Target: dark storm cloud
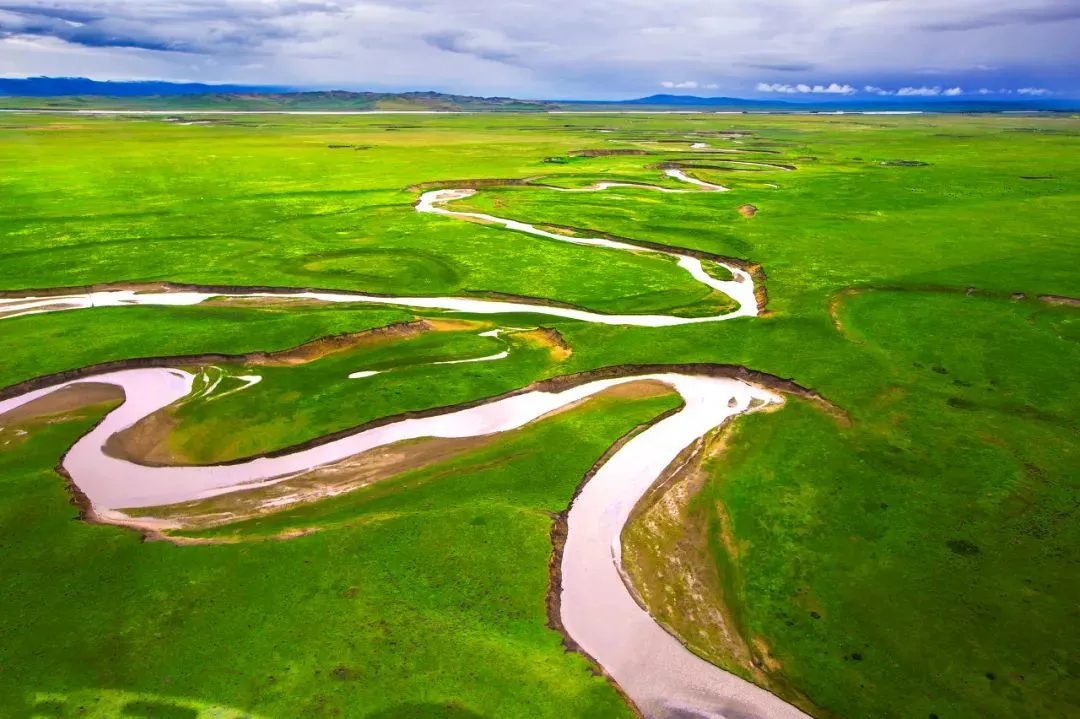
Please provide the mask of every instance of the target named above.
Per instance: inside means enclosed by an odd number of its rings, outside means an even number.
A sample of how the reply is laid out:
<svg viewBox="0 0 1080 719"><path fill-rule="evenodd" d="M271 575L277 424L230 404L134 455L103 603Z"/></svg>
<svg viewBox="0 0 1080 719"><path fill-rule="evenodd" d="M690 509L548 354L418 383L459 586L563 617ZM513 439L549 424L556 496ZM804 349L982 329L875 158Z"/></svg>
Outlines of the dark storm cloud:
<svg viewBox="0 0 1080 719"><path fill-rule="evenodd" d="M0 12L0 36L23 35L53 37L69 43L90 47L111 47L132 48L161 51L190 51L186 43L158 39L137 27L124 27L122 22L98 18L91 18L85 14L81 15L84 20L74 21L60 17L61 13L57 13L53 16ZM70 17L76 13L62 13Z"/></svg>
<svg viewBox="0 0 1080 719"><path fill-rule="evenodd" d="M254 48L270 40L280 40L299 36L301 32L291 30L283 20L302 14L340 12L335 3L288 2L235 5L200 2L151 2L115 2L16 4L0 4L0 36L31 36L52 38L80 46L102 48L131 48L158 51L194 53L211 53L225 49Z"/></svg>

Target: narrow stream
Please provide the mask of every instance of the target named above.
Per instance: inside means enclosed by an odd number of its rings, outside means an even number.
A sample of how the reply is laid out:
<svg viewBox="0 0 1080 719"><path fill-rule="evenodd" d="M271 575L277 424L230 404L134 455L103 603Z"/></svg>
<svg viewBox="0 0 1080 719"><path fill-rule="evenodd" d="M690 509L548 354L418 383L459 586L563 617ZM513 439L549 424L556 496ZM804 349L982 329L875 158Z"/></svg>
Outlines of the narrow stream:
<svg viewBox="0 0 1080 719"><path fill-rule="evenodd" d="M757 315L758 311L753 279L749 273L733 265L718 262L732 274L733 280L719 280L709 275L698 258L673 251L647 248L603 238L572 237L540 229L531 224L479 213L453 211L442 206L448 202L473 196L475 189L444 189L424 193L415 205L416 211L461 219L479 220L550 240L638 253L645 252L676 258L678 266L700 283L729 296L739 304L736 310L718 315L688 318L673 315L607 314L537 303L450 297L390 297L348 292L301 291L286 293L251 292L221 292L108 290L53 296L36 296L29 292L26 296L0 298L0 319L57 311L131 305L180 306L200 304L216 297L255 298L288 298L335 303L364 303L444 310L476 314L531 313L603 324L657 327L704 323ZM694 192L653 186L624 183L598 183L595 187L582 189L546 188L564 191L594 191L623 186L671 192ZM668 170L667 175L717 192L728 189L686 176L681 170Z"/></svg>

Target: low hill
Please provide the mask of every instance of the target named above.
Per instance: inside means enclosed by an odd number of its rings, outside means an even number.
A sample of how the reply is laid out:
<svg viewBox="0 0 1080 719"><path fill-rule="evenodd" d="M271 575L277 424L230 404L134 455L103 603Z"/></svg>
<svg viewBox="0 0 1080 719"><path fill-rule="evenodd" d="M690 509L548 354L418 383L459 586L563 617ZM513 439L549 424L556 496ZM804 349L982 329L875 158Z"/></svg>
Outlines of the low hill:
<svg viewBox="0 0 1080 719"><path fill-rule="evenodd" d="M285 88L187 83L147 82L102 82L79 78L42 78L0 79L0 108L69 110L86 109L151 110L229 110L246 111L269 110L302 111L365 111L378 110L451 111L542 111L556 108L552 103L500 97L481 97L440 93L431 91L395 93L340 91L297 91Z"/></svg>

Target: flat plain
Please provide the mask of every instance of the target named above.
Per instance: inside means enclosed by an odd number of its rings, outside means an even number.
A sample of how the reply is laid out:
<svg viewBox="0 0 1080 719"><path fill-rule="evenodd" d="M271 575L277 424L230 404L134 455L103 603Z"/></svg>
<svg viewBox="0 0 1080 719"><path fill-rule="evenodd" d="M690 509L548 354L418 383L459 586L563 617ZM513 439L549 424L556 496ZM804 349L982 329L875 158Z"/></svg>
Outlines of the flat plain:
<svg viewBox="0 0 1080 719"><path fill-rule="evenodd" d="M103 363L166 356L220 384L217 395L181 405L125 435L122 450L147 463L212 464L275 452L395 415L473 402L553 378L623 365L735 365L791 381L820 395L831 409L793 396L780 408L736 419L701 445L688 471L654 488L621 538L630 576L653 615L696 653L821 717L1060 717L1080 713L1080 650L1076 635L1080 554L1080 118L1061 116L448 115L175 117L0 114L0 290L16 296L55 288L176 283L224 288L313 288L405 297L450 296L539 302L605 313L705 317L732 306L665 255L583 246L413 209L423 189L479 187L449 207L515 219L558 232L648 243L744 262L765 289L760 316L664 327L609 325L529 312L477 315L394 305L227 299L180 307L116 306L0 318L0 388ZM344 494L171 533L177 543L149 541L127 528L82 522L57 467L68 447L110 408L102 403L0 425L0 715L13 716L632 717L624 697L548 623L552 529L587 473L618 439L679 407L678 395L656 390L601 395L524 427L442 452ZM609 181L687 190L669 168L730 191L670 193L626 185L595 192L558 192Z"/></svg>

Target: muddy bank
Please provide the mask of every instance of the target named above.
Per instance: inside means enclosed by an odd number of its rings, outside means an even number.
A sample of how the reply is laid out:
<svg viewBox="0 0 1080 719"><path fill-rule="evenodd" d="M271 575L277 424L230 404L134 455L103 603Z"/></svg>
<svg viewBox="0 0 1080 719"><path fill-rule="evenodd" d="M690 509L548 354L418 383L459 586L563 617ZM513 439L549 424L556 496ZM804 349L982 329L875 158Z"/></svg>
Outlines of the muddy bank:
<svg viewBox="0 0 1080 719"><path fill-rule="evenodd" d="M594 157L617 156L638 156L651 154L648 151L640 149L588 149L584 150L573 150L567 153L571 157Z"/></svg>
<svg viewBox="0 0 1080 719"><path fill-rule="evenodd" d="M704 158L697 157L685 161L675 160L669 160L647 166L647 169L698 169L722 171L726 169L738 169L725 167L724 165L731 165L757 167L787 171L796 171L797 167L792 165L776 163L741 161L717 158L712 162L723 163L714 165L704 164Z"/></svg>
<svg viewBox="0 0 1080 719"><path fill-rule="evenodd" d="M735 427L729 423L685 449L659 477L633 511L621 538L626 564L626 581L637 599L662 627L693 653L714 664L745 677L817 717L821 712L784 676L783 667L760 638L749 634L730 602L737 594L734 577L740 552L727 512L719 505L709 505L715 516L694 500L711 477L705 463L723 455L729 441L737 441ZM711 548L715 543L723 553L719 566Z"/></svg>
<svg viewBox="0 0 1080 719"><path fill-rule="evenodd" d="M1041 295L1037 298L1043 302L1050 304L1076 307L1080 307L1080 298L1076 298L1057 295Z"/></svg>
<svg viewBox="0 0 1080 719"><path fill-rule="evenodd" d="M0 416L0 425L13 425L32 419L79 410L91 405L122 401L125 397L123 389L111 384L87 382L67 387L24 404Z"/></svg>
<svg viewBox="0 0 1080 719"><path fill-rule="evenodd" d="M713 717L748 716L803 717L803 713L763 690L724 671L694 655L661 627L637 601L624 581L620 536L632 509L669 465L690 445L734 416L783 402L777 395L735 380L683 375L666 375L685 401L684 408L629 439L585 484L568 512L562 565L561 620L567 634L623 688L646 717L664 718L678 716Z"/></svg>

